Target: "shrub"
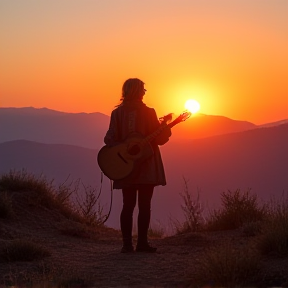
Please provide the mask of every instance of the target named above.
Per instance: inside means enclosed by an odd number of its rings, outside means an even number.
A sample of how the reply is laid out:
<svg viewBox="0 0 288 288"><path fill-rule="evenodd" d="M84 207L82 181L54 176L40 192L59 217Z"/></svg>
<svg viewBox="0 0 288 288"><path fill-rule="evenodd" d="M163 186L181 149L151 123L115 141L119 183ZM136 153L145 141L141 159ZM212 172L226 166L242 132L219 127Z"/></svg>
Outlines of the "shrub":
<svg viewBox="0 0 288 288"><path fill-rule="evenodd" d="M268 215L265 227L263 234L260 238L259 244L260 250L263 254L274 253L278 254L283 256L288 255L288 200L288 194L282 196L282 198L277 201L271 201L269 208L269 215Z"/></svg>
<svg viewBox="0 0 288 288"><path fill-rule="evenodd" d="M96 193L96 189L90 186L87 186L83 185L84 189L84 199L77 194L76 202L78 204L76 208L75 208L78 214L84 219L86 224L90 225L94 225L98 226L103 224L104 219L106 216L103 211L103 207L99 201L100 193Z"/></svg>
<svg viewBox="0 0 288 288"><path fill-rule="evenodd" d="M49 209L54 209L60 212L64 216L69 219L89 225L99 226L102 225L106 216L103 212L103 208L99 200L100 193L96 193L96 190L90 186L86 186L82 183L84 190L83 194L85 199L80 199L79 194L79 187L80 180L72 181L68 182L68 178L56 188L52 181L48 181L42 174L38 178L24 170L18 171L12 170L8 173L1 175L0 180L0 191L4 189L8 191L27 191L31 192L28 197L29 205L38 206L43 206ZM71 195L75 193L77 197L76 202L77 205L71 203ZM5 207L8 209L8 202L6 201ZM1 198L0 200L0 206L1 204Z"/></svg>
<svg viewBox="0 0 288 288"><path fill-rule="evenodd" d="M222 206L220 209L212 211L207 226L208 230L224 230L235 229L240 227L246 223L263 220L266 213L266 206L260 207L258 203L258 199L256 194L251 194L250 189L242 193L239 188L235 191L221 192L221 198Z"/></svg>
<svg viewBox="0 0 288 288"><path fill-rule="evenodd" d="M31 261L41 259L45 257L50 256L50 252L45 248L36 243L29 241L30 240L16 239L18 240L14 240L9 243L4 247L0 253L1 253L1 258L2 258L6 261L12 262L15 261Z"/></svg>
<svg viewBox="0 0 288 288"><path fill-rule="evenodd" d="M257 252L249 246L243 247L240 249L236 249L229 243L220 247L215 247L212 249L206 251L201 259L199 259L199 269L196 277L200 285L207 284L214 286L235 287L241 285L246 285L255 283L260 271L260 258Z"/></svg>
<svg viewBox="0 0 288 288"><path fill-rule="evenodd" d="M202 205L200 201L200 194L198 189L197 197L194 200L189 192L188 182L184 177L184 190L182 194L180 194L181 197L183 201L181 208L184 214L185 219L183 223L182 223L178 221L174 222L174 226L176 230L176 233L180 233L195 232L200 230L204 227L205 220L203 216L203 209Z"/></svg>
<svg viewBox="0 0 288 288"><path fill-rule="evenodd" d="M32 174L28 173L26 170L22 169L21 171L11 170L7 173L2 174L0 178L0 186L1 190L14 191L32 191L37 192L40 194L47 194L47 192L51 192L53 189L51 180L50 184L42 174L39 178L37 178Z"/></svg>

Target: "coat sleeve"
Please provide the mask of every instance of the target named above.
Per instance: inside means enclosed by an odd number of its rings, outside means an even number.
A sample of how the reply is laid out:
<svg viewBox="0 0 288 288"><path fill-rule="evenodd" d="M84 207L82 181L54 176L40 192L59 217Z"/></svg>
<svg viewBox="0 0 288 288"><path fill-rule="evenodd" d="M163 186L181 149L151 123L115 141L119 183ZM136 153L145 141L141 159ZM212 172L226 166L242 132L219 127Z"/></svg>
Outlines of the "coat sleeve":
<svg viewBox="0 0 288 288"><path fill-rule="evenodd" d="M153 142L158 145L163 145L169 141L169 137L172 135L170 127L166 127L166 129L165 129L155 138ZM151 115L152 127L153 132L157 130L160 126L160 123L157 117L156 113L154 109L151 109Z"/></svg>

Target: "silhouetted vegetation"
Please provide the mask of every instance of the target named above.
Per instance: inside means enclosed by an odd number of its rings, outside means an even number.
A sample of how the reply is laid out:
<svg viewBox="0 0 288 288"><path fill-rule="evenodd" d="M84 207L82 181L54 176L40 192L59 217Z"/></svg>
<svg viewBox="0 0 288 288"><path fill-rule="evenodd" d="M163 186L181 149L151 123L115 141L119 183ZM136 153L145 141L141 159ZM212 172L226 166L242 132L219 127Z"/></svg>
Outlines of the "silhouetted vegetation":
<svg viewBox="0 0 288 288"><path fill-rule="evenodd" d="M185 219L183 222L176 220L172 221L177 234L181 234L183 233L200 231L204 229L205 223L205 219L203 215L204 209L200 201L200 191L198 190L196 197L193 197L189 191L188 181L184 176L183 180L184 182L183 193L180 193L183 203L181 206Z"/></svg>
<svg viewBox="0 0 288 288"><path fill-rule="evenodd" d="M48 256L50 256L50 252L45 248L37 243L33 242L29 240L17 239L7 242L0 252L0 259L4 259L3 260L8 262L19 261L29 261L38 260Z"/></svg>
<svg viewBox="0 0 288 288"><path fill-rule="evenodd" d="M204 212L201 206L199 192L193 202L192 197L188 190L187 182L184 178L184 192L182 209L184 213L185 219L184 223L177 222L176 233L190 233L199 230L206 232L234 230L241 230L243 237L251 237L246 244L233 243L215 243L212 248L208 249L199 260L199 270L197 276L199 280L199 285L208 285L212 284L218 286L236 287L240 285L249 285L257 283L259 279L261 255L272 254L277 257L284 257L288 255L288 195L283 195L282 199L274 200L267 203L260 204L257 195L248 190L243 192L239 189L221 193L221 207L212 211L206 219L202 216Z"/></svg>
<svg viewBox="0 0 288 288"><path fill-rule="evenodd" d="M213 210L210 215L207 222L207 230L226 230L235 229L243 226L244 224L263 220L266 214L266 205L259 206L258 198L256 194L252 194L250 190L242 192L239 188L235 191L221 192L221 199L222 207L219 209Z"/></svg>
<svg viewBox="0 0 288 288"><path fill-rule="evenodd" d="M68 182L68 179L57 187L53 186L53 181L48 181L44 175L36 176L33 174L29 173L25 170L17 171L12 170L7 173L1 175L0 180L0 191L2 191L0 195L0 207L3 206L3 212L0 212L0 217L7 217L13 214L13 210L9 196L9 192L18 191L29 191L30 195L28 201L31 206L43 206L49 209L55 209L69 219L89 225L96 226L102 225L104 217L103 213L103 209L100 204L98 195L95 189L83 185L84 189L84 199L82 203L79 194L79 180L74 182L72 181ZM77 205L71 202L70 196L73 194L77 194ZM7 191L4 195L3 191Z"/></svg>
<svg viewBox="0 0 288 288"><path fill-rule="evenodd" d="M85 186L83 183L84 192L85 190L84 196L80 197L79 193L76 193L77 195L76 201L78 205L75 208L78 214L85 219L85 223L89 225L102 225L106 215L104 215L103 207L100 202L99 199L100 193L97 193L96 189L90 186Z"/></svg>
<svg viewBox="0 0 288 288"><path fill-rule="evenodd" d="M269 207L268 214L264 227L263 235L260 237L259 246L262 253L265 254L273 253L279 256L288 256L288 194L283 194L282 199L271 200Z"/></svg>
<svg viewBox="0 0 288 288"><path fill-rule="evenodd" d="M214 286L233 287L239 287L239 285L247 285L255 283L256 280L259 280L260 264L260 259L258 251L248 246L241 247L241 250L230 243L225 243L225 245L214 247L206 251L203 256L199 261L199 275L198 273L199 282L203 284L209 284Z"/></svg>

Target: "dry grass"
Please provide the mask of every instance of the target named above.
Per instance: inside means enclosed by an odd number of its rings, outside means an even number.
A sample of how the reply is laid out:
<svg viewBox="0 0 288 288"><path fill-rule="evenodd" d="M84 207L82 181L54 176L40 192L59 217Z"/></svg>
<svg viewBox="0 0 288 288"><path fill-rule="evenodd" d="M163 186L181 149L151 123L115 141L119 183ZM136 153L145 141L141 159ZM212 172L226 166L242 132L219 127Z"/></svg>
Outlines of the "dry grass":
<svg viewBox="0 0 288 288"><path fill-rule="evenodd" d="M9 192L22 191L29 191L29 206L39 207L42 206L47 208L56 210L69 219L73 219L74 221L93 226L98 226L103 224L103 207L102 207L95 189L83 185L84 189L84 199L79 199L79 180L68 183L68 179L57 187L53 186L53 181L48 181L43 174L37 177L33 174L29 173L25 170L17 171L12 170L8 173L1 175L0 180L0 207L3 206L3 217L7 217L13 214L13 209L9 200ZM77 195L77 205L72 204L70 197L73 193ZM4 195L1 190L7 191Z"/></svg>
<svg viewBox="0 0 288 288"><path fill-rule="evenodd" d="M7 241L3 246L0 252L0 259L7 262L20 261L32 261L42 259L51 255L49 251L45 248L37 243L31 240L21 239L16 239L11 241Z"/></svg>
<svg viewBox="0 0 288 288"><path fill-rule="evenodd" d="M259 243L259 247L262 253L265 254L273 253L283 257L288 255L288 194L286 195L284 194L281 199L271 200L269 207L269 211L262 237L260 239Z"/></svg>
<svg viewBox="0 0 288 288"><path fill-rule="evenodd" d="M260 206L257 195L256 194L252 194L250 190L242 192L239 188L235 191L221 192L221 201L222 207L217 210L213 210L210 214L207 225L207 229L212 231L215 230L226 230L235 229L239 228L245 224L257 221L261 221L265 218L266 212L266 206L264 205Z"/></svg>
<svg viewBox="0 0 288 288"><path fill-rule="evenodd" d="M260 270L260 259L258 251L248 246L236 249L231 243L227 243L216 248L214 247L206 251L198 264L200 268L197 276L201 284L206 285L230 287L238 287L241 285L252 285L256 283L258 279Z"/></svg>

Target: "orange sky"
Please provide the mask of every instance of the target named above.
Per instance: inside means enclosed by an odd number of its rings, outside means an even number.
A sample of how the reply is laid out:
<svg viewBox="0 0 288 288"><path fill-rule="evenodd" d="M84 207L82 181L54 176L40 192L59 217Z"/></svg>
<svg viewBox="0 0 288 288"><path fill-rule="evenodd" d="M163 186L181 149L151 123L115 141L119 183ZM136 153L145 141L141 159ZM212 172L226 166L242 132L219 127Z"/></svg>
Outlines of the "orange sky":
<svg viewBox="0 0 288 288"><path fill-rule="evenodd" d="M119 103L122 83L129 77L138 77L146 83L147 93L145 97L146 104L155 108L159 117L172 111L177 114L183 111L185 101L191 97L201 102L201 113L226 116L233 119L246 120L260 124L288 118L288 52L288 1L284 0L197 0L108 0L102 1L80 0L1 0L0 5L0 107L41 107L70 112L100 112L109 115L114 106Z"/></svg>

